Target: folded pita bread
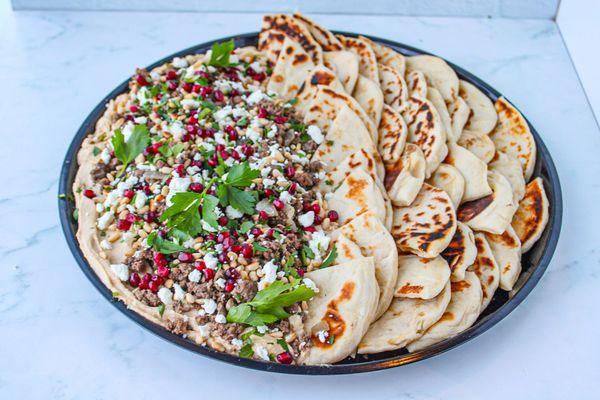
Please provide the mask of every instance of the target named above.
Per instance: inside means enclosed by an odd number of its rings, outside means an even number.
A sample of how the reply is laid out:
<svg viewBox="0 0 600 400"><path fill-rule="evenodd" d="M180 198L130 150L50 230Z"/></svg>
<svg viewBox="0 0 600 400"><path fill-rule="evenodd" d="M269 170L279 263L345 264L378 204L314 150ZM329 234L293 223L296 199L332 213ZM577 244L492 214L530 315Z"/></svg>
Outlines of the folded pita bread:
<svg viewBox="0 0 600 400"><path fill-rule="evenodd" d="M304 324L311 337L312 345L306 354L298 361L302 364L315 365L335 363L349 356L355 352L357 346L367 330L374 317L379 297L373 258L362 258L347 263L308 272L305 277L313 281L320 290L308 303L308 315ZM333 340L326 340L322 342L319 336L333 336Z"/></svg>
<svg viewBox="0 0 600 400"><path fill-rule="evenodd" d="M378 65L381 89L383 92L385 103L396 110L401 110L403 109L408 98L408 89L403 77L396 69L382 64Z"/></svg>
<svg viewBox="0 0 600 400"><path fill-rule="evenodd" d="M523 176L520 162L514 157L497 150L494 157L488 165L488 170L500 173L505 177L506 177L510 184L513 192L513 201L517 204L523 197L525 193L525 180Z"/></svg>
<svg viewBox="0 0 600 400"><path fill-rule="evenodd" d="M337 255L333 265L346 264L352 261L363 258L363 256L359 247L359 246L347 237L342 234L334 239L332 246L335 250Z"/></svg>
<svg viewBox="0 0 600 400"><path fill-rule="evenodd" d="M418 298L427 300L436 297L443 289L449 280L451 272L447 262L440 256L427 259L410 254L408 255L399 255L398 260L398 277L394 293L394 297Z"/></svg>
<svg viewBox="0 0 600 400"><path fill-rule="evenodd" d="M348 176L356 169L361 169L368 173L381 191L386 192L380 177L380 167L384 168L377 154L368 153L364 148L347 157L334 168L326 174L325 178L320 181L317 188L323 193L328 193L334 191L344 180Z"/></svg>
<svg viewBox="0 0 600 400"><path fill-rule="evenodd" d="M307 107L304 122L308 125L313 124L318 126L321 130L326 132L342 107L342 105L346 105L352 109L359 117L371 135L374 143L378 143L378 131L370 118L354 98L344 93L326 86L319 85L312 100Z"/></svg>
<svg viewBox="0 0 600 400"><path fill-rule="evenodd" d="M491 171L488 174L488 182L492 190L492 194L479 199L463 203L457 211L457 216L460 221L465 223L472 229L476 231L483 231L496 234L501 234L510 224L516 209L515 203L513 202L512 191L510 184L506 178L497 172Z"/></svg>
<svg viewBox="0 0 600 400"><path fill-rule="evenodd" d="M451 280L454 282L464 280L465 276L465 272L469 266L473 264L477 255L477 248L476 248L474 235L471 229L466 225L459 221L457 224L457 229L449 245L440 255L447 261L451 271Z"/></svg>
<svg viewBox="0 0 600 400"><path fill-rule="evenodd" d="M490 133L490 137L493 141L497 149L518 159L522 166L525 179L527 181L531 178L536 160L536 144L527 122L518 110L504 98L501 98L496 101L495 106L498 116L498 122L495 129Z"/></svg>
<svg viewBox="0 0 600 400"><path fill-rule="evenodd" d="M492 190L488 183L487 176L487 165L472 153L463 147L452 143L448 143L448 155L444 162L455 167L465 179L465 187L462 201L466 202L481 198L491 194Z"/></svg>
<svg viewBox="0 0 600 400"><path fill-rule="evenodd" d="M440 254L449 244L456 230L456 215L449 196L442 190L424 183L418 195L409 207L394 207L393 225L391 232L400 250L418 255L427 258L433 258Z"/></svg>
<svg viewBox="0 0 600 400"><path fill-rule="evenodd" d="M403 76L405 72L405 57L401 54L386 46L373 41L363 36L359 36L360 39L366 42L370 45L374 52L376 56L378 63L387 66L394 68L397 71Z"/></svg>
<svg viewBox="0 0 600 400"><path fill-rule="evenodd" d="M549 203L544 188L542 178L536 178L527 185L523 199L519 203L518 208L512 220L512 226L521 242L521 252L524 253L531 249L533 245L541 236L545 228L549 218Z"/></svg>
<svg viewBox="0 0 600 400"><path fill-rule="evenodd" d="M500 281L499 285L501 289L508 291L512 290L515 283L518 278L521 271L521 245L520 240L510 225L509 225L504 233L498 235L486 233L485 236L489 245L495 260L499 268L500 276Z"/></svg>
<svg viewBox="0 0 600 400"><path fill-rule="evenodd" d="M422 99L427 99L427 94L428 89L427 82L425 76L422 72L418 71L411 71L406 73L406 82L409 93L409 97L414 97Z"/></svg>
<svg viewBox="0 0 600 400"><path fill-rule="evenodd" d="M492 299L495 292L499 286L500 276L500 271L490 247L483 233L477 232L479 233L475 233L475 242L477 249L477 256L474 263L467 270L473 272L478 276L482 289L482 302L480 312L482 312L488 306Z"/></svg>
<svg viewBox="0 0 600 400"><path fill-rule="evenodd" d="M354 90L352 94L353 96L369 116L376 126L378 126L381 118L382 109L384 102L384 97L378 82L373 81L359 74Z"/></svg>
<svg viewBox="0 0 600 400"><path fill-rule="evenodd" d="M481 307L482 295L482 291L481 286L477 277L474 273L467 271L465 275L465 280L451 283L451 298L447 308L441 318L433 325L418 339L408 344L406 347L411 352L417 351L454 336L462 332L468 328L476 321Z"/></svg>
<svg viewBox="0 0 600 400"><path fill-rule="evenodd" d="M425 99L410 97L407 102L407 109L402 113L407 123L408 131L408 141L419 146L423 152L427 164L425 175L427 178L435 171L446 156L448 151L445 134L439 115L431 102Z"/></svg>
<svg viewBox="0 0 600 400"><path fill-rule="evenodd" d="M468 120L471 111L465 100L459 96L453 101L448 104L448 111L450 115L452 127L452 137L448 136L448 141L456 143L460 138L462 134L464 127Z"/></svg>
<svg viewBox="0 0 600 400"><path fill-rule="evenodd" d="M295 106L298 111L305 113L314 98L319 87L328 87L340 93L345 93L344 86L333 71L323 65L313 66L302 73L304 80L297 85L297 90L292 97L295 97L297 101Z"/></svg>
<svg viewBox="0 0 600 400"><path fill-rule="evenodd" d="M386 173L384 183L387 192L393 205L400 207L409 206L414 200L422 187L424 180L426 164L423 154L419 147L411 143L408 143L401 158L396 162L392 164L385 164Z"/></svg>
<svg viewBox="0 0 600 400"><path fill-rule="evenodd" d="M492 101L488 97L472 84L463 80L459 80L459 94L461 98L463 98L471 109L471 113L465 127L465 129L469 130L472 134L480 136L489 134L493 130L496 125L498 117Z"/></svg>
<svg viewBox="0 0 600 400"><path fill-rule="evenodd" d="M360 343L357 352L361 354L370 354L400 349L422 336L427 329L441 318L450 301L451 295L451 285L449 281L439 295L429 300L405 298L395 298L386 312L377 320L373 323Z"/></svg>
<svg viewBox="0 0 600 400"><path fill-rule="evenodd" d="M422 72L425 76L429 85L438 89L446 102L452 102L458 96L459 90L459 84L457 75L451 67L442 59L438 57L427 55L418 55L405 58L408 72L414 70Z"/></svg>
<svg viewBox="0 0 600 400"><path fill-rule="evenodd" d="M447 141L454 137L454 133L452 131L452 121L446 104L441 94L436 88L432 87L427 87L427 98L434 106L438 112L441 121L445 132Z"/></svg>
<svg viewBox="0 0 600 400"><path fill-rule="evenodd" d="M372 178L368 173L361 169L355 169L343 180L341 184L330 196L327 200L330 208L338 211L340 219L340 223L343 224L356 217L362 213L368 211L372 211L379 220L385 225L388 221L388 213L384 197Z"/></svg>
<svg viewBox="0 0 600 400"><path fill-rule="evenodd" d="M317 43L307 28L298 20L291 16L283 14L274 14L272 15L266 15L263 17L261 33L259 36L259 50L264 51L270 61L275 63L283 44L284 39L280 36L288 37L299 43L310 56L314 64L318 65L323 63L323 59L321 46Z"/></svg>
<svg viewBox="0 0 600 400"><path fill-rule="evenodd" d="M369 43L360 38L348 37L340 35L336 36L342 43L345 49L352 52L358 56L359 62L359 74L369 79L378 84L379 80L377 61L375 54Z"/></svg>
<svg viewBox="0 0 600 400"><path fill-rule="evenodd" d="M429 179L427 182L431 185L444 190L449 196L455 209L458 208L464 193L465 187L465 179L457 168L449 164L442 163Z"/></svg>
<svg viewBox="0 0 600 400"><path fill-rule="evenodd" d="M389 105L384 104L383 107L381 120L379 126L379 139L378 150L384 163L394 163L399 160L403 153L408 133L408 129L402 116Z"/></svg>
<svg viewBox="0 0 600 400"><path fill-rule="evenodd" d="M398 256L394 240L386 228L372 212L367 212L360 215L331 233L331 237L335 238L339 235L344 235L358 245L363 256L368 257L373 257L375 265L375 273L380 292L380 296L375 316L377 318L383 314L392 301L394 289L397 281L398 271Z"/></svg>
<svg viewBox="0 0 600 400"><path fill-rule="evenodd" d="M465 129L457 143L459 145L465 148L482 160L486 164L490 162L494 156L495 152L495 147L493 141L486 135L477 135L466 129Z"/></svg>
<svg viewBox="0 0 600 400"><path fill-rule="evenodd" d="M333 70L343 85L346 92L348 93L352 93L354 89L358 76L358 59L356 55L349 51L342 50L340 51L329 51L323 53L325 65L331 70Z"/></svg>
<svg viewBox="0 0 600 400"><path fill-rule="evenodd" d="M276 93L283 98L287 100L295 97L310 70L315 67L308 53L296 42L288 37L286 37L283 44L282 49L274 66L272 74L267 85L268 90Z"/></svg>
<svg viewBox="0 0 600 400"><path fill-rule="evenodd" d="M293 17L301 23L308 29L312 36L319 44L324 51L336 51L343 50L343 46L341 42L336 38L334 34L320 25L315 22L311 19L305 16L298 12L293 13Z"/></svg>

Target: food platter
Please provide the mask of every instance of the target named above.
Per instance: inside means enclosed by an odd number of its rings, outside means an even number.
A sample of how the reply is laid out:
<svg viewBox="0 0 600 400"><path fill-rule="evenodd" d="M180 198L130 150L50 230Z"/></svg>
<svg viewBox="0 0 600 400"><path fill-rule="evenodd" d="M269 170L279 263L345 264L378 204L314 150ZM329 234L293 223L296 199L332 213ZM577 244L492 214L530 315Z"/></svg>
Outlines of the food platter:
<svg viewBox="0 0 600 400"><path fill-rule="evenodd" d="M127 308L123 302L115 301L112 292L102 282L89 265L81 250L76 237L77 223L72 216L76 208L72 200L72 188L77 170L76 156L85 137L91 132L104 111L107 102L127 90L129 82L125 81L103 99L84 121L69 147L61 172L59 193L64 194L59 201L59 209L62 226L69 246L81 269L103 296L128 317L164 339L197 353L233 364L255 369L284 373L303 374L340 374L364 372L394 367L422 360L447 351L467 341L489 329L502 319L522 302L541 278L551 259L557 243L560 231L562 211L561 192L557 174L550 155L533 126L528 124L537 144L537 155L534 175L542 178L549 202L549 221L540 239L522 259L523 271L512 292L496 292L489 306L473 326L456 336L421 350L409 353L404 349L370 355L359 355L329 366L288 365L260 362L223 353L198 345L155 324ZM220 39L195 46L169 56L149 66L148 70L164 63L173 58L193 54L206 53L214 43L234 39L236 48L256 44L258 40L258 33L249 33ZM448 62L459 77L475 86L494 102L501 97L500 93L470 73ZM388 40L367 36L373 41L389 47L406 56L429 54L418 49ZM359 36L354 33L336 32L351 37Z"/></svg>

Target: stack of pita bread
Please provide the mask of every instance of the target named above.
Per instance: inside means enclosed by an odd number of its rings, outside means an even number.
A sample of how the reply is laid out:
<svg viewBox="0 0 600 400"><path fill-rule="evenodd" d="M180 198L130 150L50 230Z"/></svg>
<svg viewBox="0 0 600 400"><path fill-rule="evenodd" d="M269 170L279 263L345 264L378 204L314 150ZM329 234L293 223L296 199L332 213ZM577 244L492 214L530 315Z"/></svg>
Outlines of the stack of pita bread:
<svg viewBox="0 0 600 400"><path fill-rule="evenodd" d="M304 115L305 123L317 125L326 135L313 158L324 163L326 174L320 185L330 208L339 211L341 227L330 235L338 255L335 265L306 274L321 289L309 303L309 316L304 326L313 337L313 345L302 362L309 364L332 364L356 353L367 354L405 348L416 351L456 335L470 327L490 303L497 289L512 291L521 270L521 257L540 237L548 220L548 203L541 178L531 179L536 161L536 144L525 119L504 97L494 102L472 84L461 79L444 60L430 55L405 56L368 38L337 36L301 14L290 15L265 15L259 38L259 50L265 53L274 67L267 89L287 99L296 99L296 106ZM336 338L325 342L315 339L323 329Z"/></svg>

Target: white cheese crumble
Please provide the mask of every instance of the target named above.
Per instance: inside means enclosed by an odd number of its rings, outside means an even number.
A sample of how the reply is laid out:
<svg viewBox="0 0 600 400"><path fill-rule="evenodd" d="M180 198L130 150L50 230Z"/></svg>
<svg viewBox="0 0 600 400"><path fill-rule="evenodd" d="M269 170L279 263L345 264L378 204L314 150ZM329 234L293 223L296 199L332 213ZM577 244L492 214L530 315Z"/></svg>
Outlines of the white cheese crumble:
<svg viewBox="0 0 600 400"><path fill-rule="evenodd" d="M129 269L127 265L125 264L111 264L111 268L113 272L117 275L119 279L123 281L127 281L129 277Z"/></svg>
<svg viewBox="0 0 600 400"><path fill-rule="evenodd" d="M215 313L217 308L217 304L214 300L209 298L204 300L202 307L206 314L207 314L211 315Z"/></svg>
<svg viewBox="0 0 600 400"><path fill-rule="evenodd" d="M172 304L173 294L170 289L166 288L167 287L163 287L161 288L160 288L157 294L159 298L165 305L169 305Z"/></svg>
<svg viewBox="0 0 600 400"><path fill-rule="evenodd" d="M105 164L109 164L109 163L111 159L110 152L108 148L104 148L104 149L100 154L100 158L104 163Z"/></svg>
<svg viewBox="0 0 600 400"><path fill-rule="evenodd" d="M224 324L228 321L227 320L224 314L219 314L215 316L215 322L222 324Z"/></svg>
<svg viewBox="0 0 600 400"><path fill-rule="evenodd" d="M276 210L272 204L270 203L268 199L263 199L256 204L256 208L257 212L264 211L268 214L266 215L272 216L276 215Z"/></svg>
<svg viewBox="0 0 600 400"><path fill-rule="evenodd" d="M96 207L95 207L97 212L100 213L104 211L104 206L100 203L96 203Z"/></svg>
<svg viewBox="0 0 600 400"><path fill-rule="evenodd" d="M215 280L215 285L220 288L223 289L225 287L226 281L224 278L220 278Z"/></svg>
<svg viewBox="0 0 600 400"><path fill-rule="evenodd" d="M173 66L176 68L185 68L188 66L188 62L184 58L176 57L175 57L172 62Z"/></svg>
<svg viewBox="0 0 600 400"><path fill-rule="evenodd" d="M112 245L107 239L103 239L100 243L100 247L105 250L109 250L112 249Z"/></svg>
<svg viewBox="0 0 600 400"><path fill-rule="evenodd" d="M184 99L180 101L180 103L183 107L192 108L197 108L201 105L200 104L198 101L191 99Z"/></svg>
<svg viewBox="0 0 600 400"><path fill-rule="evenodd" d="M259 90L254 91L251 95L247 97L246 102L250 105L254 105L260 102L261 100L266 99L271 99L266 95L259 89Z"/></svg>
<svg viewBox="0 0 600 400"><path fill-rule="evenodd" d="M293 196L287 191L282 191L280 194L279 199L285 202L285 203L289 203L293 200Z"/></svg>
<svg viewBox="0 0 600 400"><path fill-rule="evenodd" d="M317 293L319 292L319 288L317 286L314 281L313 281L309 278L304 278L302 281L305 286Z"/></svg>
<svg viewBox="0 0 600 400"><path fill-rule="evenodd" d="M263 334L267 332L268 328L266 325L261 325L256 327L257 331L261 334Z"/></svg>
<svg viewBox="0 0 600 400"><path fill-rule="evenodd" d="M314 219L315 215L314 211L310 211L306 213L299 216L298 219L299 223L304 227L308 227L312 225L314 223Z"/></svg>
<svg viewBox="0 0 600 400"><path fill-rule="evenodd" d="M202 338L206 338L209 337L210 331L208 324L204 324L206 325L198 325L198 331L200 335Z"/></svg>
<svg viewBox="0 0 600 400"><path fill-rule="evenodd" d="M231 342L232 345L238 348L241 348L243 345L243 341L240 339L239 339L235 338L237 339L232 339Z"/></svg>
<svg viewBox="0 0 600 400"><path fill-rule="evenodd" d="M277 277L277 272L278 266L274 264L273 259L264 264L262 268L264 275L260 281L259 280L258 287L260 291L269 285L266 285L275 281Z"/></svg>
<svg viewBox="0 0 600 400"><path fill-rule="evenodd" d="M319 340L321 343L325 343L328 337L328 332L324 330L321 330L317 332L317 336Z"/></svg>
<svg viewBox="0 0 600 400"><path fill-rule="evenodd" d="M309 242L309 246L313 253L318 256L318 260L329 247L330 239L322 230L318 230L313 233L311 238Z"/></svg>
<svg viewBox="0 0 600 400"><path fill-rule="evenodd" d="M321 144L324 140L324 136L321 131L321 130L318 126L314 125L309 125L307 128L307 133L317 144Z"/></svg>
<svg viewBox="0 0 600 400"><path fill-rule="evenodd" d="M169 125L168 130L173 136L176 140L180 140L182 136L186 133L186 131L183 126L183 125L180 121L176 121Z"/></svg>
<svg viewBox="0 0 600 400"><path fill-rule="evenodd" d="M114 215L112 211L109 211L104 214L98 219L97 224L98 228L104 231L113 220L114 219Z"/></svg>
<svg viewBox="0 0 600 400"><path fill-rule="evenodd" d="M265 361L270 361L269 355L267 350L265 347L261 346L255 346L255 351L257 355L258 356Z"/></svg>
<svg viewBox="0 0 600 400"><path fill-rule="evenodd" d="M166 202L168 206L171 206L172 204L171 200L174 195L179 192L185 192L188 188L191 183L191 178L187 177L179 177L173 176L169 184L169 193L167 196Z"/></svg>
<svg viewBox="0 0 600 400"><path fill-rule="evenodd" d="M201 272L195 269L188 274L188 279L192 282L198 283L200 280L201 276Z"/></svg>
<svg viewBox="0 0 600 400"><path fill-rule="evenodd" d="M134 207L138 210L145 206L147 200L147 196L144 191L139 190L136 193Z"/></svg>
<svg viewBox="0 0 600 400"><path fill-rule="evenodd" d="M215 255L211 253L208 253L204 255L203 260L204 261L207 268L214 269L217 267L218 259Z"/></svg>
<svg viewBox="0 0 600 400"><path fill-rule="evenodd" d="M184 300L185 296L185 292L179 284L175 283L173 284L174 292L174 299L180 301Z"/></svg>
<svg viewBox="0 0 600 400"><path fill-rule="evenodd" d="M226 208L225 212L228 218L233 219L238 219L242 217L243 215L243 213L238 210L230 205L229 204Z"/></svg>

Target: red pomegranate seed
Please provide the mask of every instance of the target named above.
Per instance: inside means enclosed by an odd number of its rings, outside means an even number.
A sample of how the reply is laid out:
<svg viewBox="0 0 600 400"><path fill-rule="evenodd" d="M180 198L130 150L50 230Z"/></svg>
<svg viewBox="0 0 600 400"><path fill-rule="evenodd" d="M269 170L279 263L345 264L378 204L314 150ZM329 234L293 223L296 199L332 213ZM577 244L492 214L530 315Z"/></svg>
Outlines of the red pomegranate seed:
<svg viewBox="0 0 600 400"><path fill-rule="evenodd" d="M254 154L254 150L251 146L247 144L243 144L241 147L242 153L247 157L249 157L253 155Z"/></svg>
<svg viewBox="0 0 600 400"><path fill-rule="evenodd" d="M235 149L231 151L231 155L233 159L238 160L240 159L240 155L237 150L235 150Z"/></svg>
<svg viewBox="0 0 600 400"><path fill-rule="evenodd" d="M182 85L182 89L187 92L191 92L193 87L192 83L186 82L185 81Z"/></svg>
<svg viewBox="0 0 600 400"><path fill-rule="evenodd" d="M331 222L337 222L339 218L339 214L334 210L330 210L327 215Z"/></svg>
<svg viewBox="0 0 600 400"><path fill-rule="evenodd" d="M231 248L233 246L234 242L234 241L232 238L228 237L224 239L223 238L222 246L223 244L223 249L227 250Z"/></svg>
<svg viewBox="0 0 600 400"><path fill-rule="evenodd" d="M172 91L176 89L177 89L178 86L176 82L172 81L168 81L167 85L168 89Z"/></svg>
<svg viewBox="0 0 600 400"><path fill-rule="evenodd" d="M197 84L194 84L192 88L192 92L196 94L200 93L201 89L201 86Z"/></svg>
<svg viewBox="0 0 600 400"><path fill-rule="evenodd" d="M207 161L208 165L212 167L216 167L218 165L218 161L217 158L213 157L208 160Z"/></svg>
<svg viewBox="0 0 600 400"><path fill-rule="evenodd" d="M187 263L194 261L193 255L190 253L185 252L181 252L178 256L179 261Z"/></svg>
<svg viewBox="0 0 600 400"><path fill-rule="evenodd" d="M290 165L285 168L285 174L288 178L292 178L295 174L296 171L294 167Z"/></svg>
<svg viewBox="0 0 600 400"><path fill-rule="evenodd" d="M138 221L140 218L136 215L132 213L130 213L126 215L125 220L128 222L132 223Z"/></svg>
<svg viewBox="0 0 600 400"><path fill-rule="evenodd" d="M313 210L315 214L319 214L321 209L319 204L318 203L314 203L312 206L312 210Z"/></svg>
<svg viewBox="0 0 600 400"><path fill-rule="evenodd" d="M193 125L196 124L197 124L198 120L196 115L193 115L188 118L188 123Z"/></svg>
<svg viewBox="0 0 600 400"><path fill-rule="evenodd" d="M238 140L239 136L237 132L237 131L234 130L228 134L230 140L234 141Z"/></svg>
<svg viewBox="0 0 600 400"><path fill-rule="evenodd" d="M154 293L158 292L160 285L155 281L150 281L148 284L148 288Z"/></svg>
<svg viewBox="0 0 600 400"><path fill-rule="evenodd" d="M124 231L128 231L130 228L132 224L132 223L124 219L119 219L117 222L116 227L117 225L117 229Z"/></svg>
<svg viewBox="0 0 600 400"><path fill-rule="evenodd" d="M167 80L172 80L177 78L177 72L174 70L168 70L166 76Z"/></svg>
<svg viewBox="0 0 600 400"><path fill-rule="evenodd" d="M285 124L283 123L287 122L287 117L283 116L277 116L274 118L274 122L277 124Z"/></svg>
<svg viewBox="0 0 600 400"><path fill-rule="evenodd" d="M297 183L295 182L293 182L288 189L288 192L292 195L296 193L297 187Z"/></svg>
<svg viewBox="0 0 600 400"><path fill-rule="evenodd" d="M304 276L305 272L303 269L299 268L296 269L296 270L299 276L302 277Z"/></svg>
<svg viewBox="0 0 600 400"><path fill-rule="evenodd" d="M225 150L223 150L219 152L220 155L223 160L227 160L230 156L230 154Z"/></svg>
<svg viewBox="0 0 600 400"><path fill-rule="evenodd" d="M127 189L128 190L124 190L123 194L125 198L131 199L135 196L135 192L133 190Z"/></svg>
<svg viewBox="0 0 600 400"><path fill-rule="evenodd" d="M239 254L241 252L242 248L242 246L237 244L236 244L231 247L231 250L237 254Z"/></svg>
<svg viewBox="0 0 600 400"><path fill-rule="evenodd" d="M156 212L150 211L143 215L143 220L146 222L151 223L156 221L157 217Z"/></svg>
<svg viewBox="0 0 600 400"><path fill-rule="evenodd" d="M272 229L268 229L266 234L268 238L274 238L274 229L270 228Z"/></svg>
<svg viewBox="0 0 600 400"><path fill-rule="evenodd" d="M244 258L248 259L252 257L253 255L253 250L251 246L249 244L245 243L242 246L241 252Z"/></svg>
<svg viewBox="0 0 600 400"><path fill-rule="evenodd" d="M210 233L206 235L206 240L210 241L214 241L216 240L216 236L214 234Z"/></svg>
<svg viewBox="0 0 600 400"><path fill-rule="evenodd" d="M183 177L185 174L185 166L184 164L180 164L175 167L175 168L176 173L181 177Z"/></svg>
<svg viewBox="0 0 600 400"><path fill-rule="evenodd" d="M275 194L274 190L273 190L269 188L265 189L264 188L264 193L265 197L269 197L274 195Z"/></svg>
<svg viewBox="0 0 600 400"><path fill-rule="evenodd" d="M223 102L225 98L225 97L222 91L218 90L215 90L213 96L214 100L218 102Z"/></svg>
<svg viewBox="0 0 600 400"><path fill-rule="evenodd" d="M83 195L88 198L93 199L96 195L93 190L87 189L83 191Z"/></svg>
<svg viewBox="0 0 600 400"><path fill-rule="evenodd" d="M234 281L239 279L240 278L240 274L238 270L234 268L230 268L227 270L229 273L229 277Z"/></svg>
<svg viewBox="0 0 600 400"><path fill-rule="evenodd" d="M163 266L159 266L157 269L157 275L163 278L165 278L169 276L170 272L169 268Z"/></svg>
<svg viewBox="0 0 600 400"><path fill-rule="evenodd" d="M151 280L151 282L155 282L159 285L162 285L164 282L164 278L163 278L160 276L156 275L152 275Z"/></svg>
<svg viewBox="0 0 600 400"><path fill-rule="evenodd" d="M266 80L266 76L265 74L261 72L262 73L258 73L253 76L253 79L260 82L264 81L265 78Z"/></svg>
<svg viewBox="0 0 600 400"><path fill-rule="evenodd" d="M205 86L200 89L200 95L204 98L205 98L212 93L212 87L210 86Z"/></svg>
<svg viewBox="0 0 600 400"><path fill-rule="evenodd" d="M205 268L206 270L206 265L204 261L202 260L197 260L194 265L196 270L203 271Z"/></svg>
<svg viewBox="0 0 600 400"><path fill-rule="evenodd" d="M145 77L142 75L137 75L136 78L136 82L141 86L148 86L149 84Z"/></svg>
<svg viewBox="0 0 600 400"><path fill-rule="evenodd" d="M141 289L148 289L149 282L147 282L141 281L138 286Z"/></svg>
<svg viewBox="0 0 600 400"><path fill-rule="evenodd" d="M224 290L229 293L230 291L231 293L234 289L235 285L233 282L229 281L225 284Z"/></svg>
<svg viewBox="0 0 600 400"><path fill-rule="evenodd" d="M279 199L277 199L273 201L273 205L277 210L281 210L285 207L285 203L281 200Z"/></svg>
<svg viewBox="0 0 600 400"><path fill-rule="evenodd" d="M214 278L215 272L213 269L207 268L203 270L204 275L206 280L211 280Z"/></svg>
<svg viewBox="0 0 600 400"><path fill-rule="evenodd" d="M167 261L164 254L158 252L154 252L153 255L153 260L157 267L164 267L167 265Z"/></svg>
<svg viewBox="0 0 600 400"><path fill-rule="evenodd" d="M302 207L302 210L305 212L311 211L312 209L312 205L309 203L304 203Z"/></svg>
<svg viewBox="0 0 600 400"><path fill-rule="evenodd" d="M225 251L221 253L220 253L217 258L220 263L227 263L229 260L227 253Z"/></svg>
<svg viewBox="0 0 600 400"><path fill-rule="evenodd" d="M259 220L264 221L266 221L268 218L268 213L267 215L266 211L263 210L259 212Z"/></svg>
<svg viewBox="0 0 600 400"><path fill-rule="evenodd" d="M268 114L267 110L263 108L259 108L258 115L259 118L267 118Z"/></svg>
<svg viewBox="0 0 600 400"><path fill-rule="evenodd" d="M223 243L224 239L230 237L230 233L227 231L225 231L218 234L216 239L217 243Z"/></svg>
<svg viewBox="0 0 600 400"><path fill-rule="evenodd" d="M141 278L141 282L148 283L151 281L152 275L149 273L145 273Z"/></svg>
<svg viewBox="0 0 600 400"><path fill-rule="evenodd" d="M130 108L130 112L135 113L137 113L139 111L139 107L135 105L131 105Z"/></svg>
<svg viewBox="0 0 600 400"><path fill-rule="evenodd" d="M220 216L217 221L220 226L226 226L229 221L227 217L225 216Z"/></svg>
<svg viewBox="0 0 600 400"><path fill-rule="evenodd" d="M262 235L263 232L262 231L260 228L254 227L253 229L252 227L251 234L255 236L259 236Z"/></svg>
<svg viewBox="0 0 600 400"><path fill-rule="evenodd" d="M316 225L320 225L322 223L322 219L319 215L315 215L314 217L314 221L313 224Z"/></svg>
<svg viewBox="0 0 600 400"><path fill-rule="evenodd" d="M316 232L316 228L313 226L308 226L310 227L306 227L303 229L307 232L313 233Z"/></svg>
<svg viewBox="0 0 600 400"><path fill-rule="evenodd" d="M282 364L291 364L293 361L293 359L290 353L288 352L283 352L278 354L277 354L276 358L277 362L281 363Z"/></svg>
<svg viewBox="0 0 600 400"><path fill-rule="evenodd" d="M141 281L140 277L137 272L133 272L130 274L129 281L130 285L137 288Z"/></svg>
<svg viewBox="0 0 600 400"><path fill-rule="evenodd" d="M189 190L193 192L200 193L204 190L204 185L200 183L194 182L196 183L191 183L189 186Z"/></svg>

